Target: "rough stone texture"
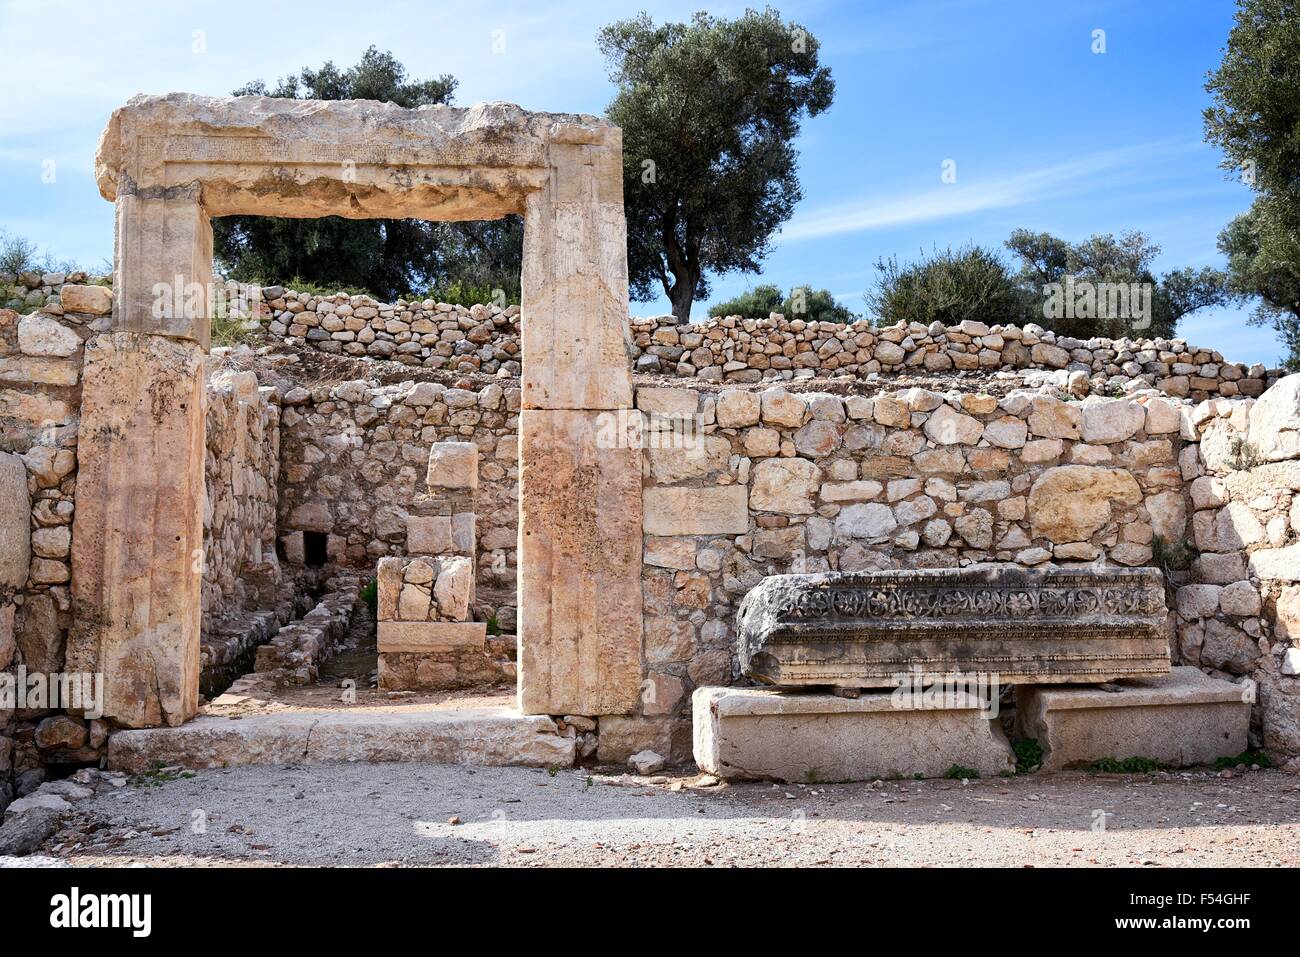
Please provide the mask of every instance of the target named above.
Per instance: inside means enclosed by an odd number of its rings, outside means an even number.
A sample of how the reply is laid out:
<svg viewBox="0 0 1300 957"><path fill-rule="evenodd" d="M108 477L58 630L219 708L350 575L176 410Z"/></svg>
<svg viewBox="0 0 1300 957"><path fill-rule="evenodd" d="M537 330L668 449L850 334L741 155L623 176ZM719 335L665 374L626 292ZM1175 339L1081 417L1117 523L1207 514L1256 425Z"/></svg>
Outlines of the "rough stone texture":
<svg viewBox="0 0 1300 957"><path fill-rule="evenodd" d="M27 471L23 461L19 456L6 452L0 452L0 605L8 604L15 592L26 584L31 553L31 503L27 481Z"/></svg>
<svg viewBox="0 0 1300 957"><path fill-rule="evenodd" d="M639 700L641 676L641 590L642 516L641 471L634 435L623 432L613 444L600 438L609 418L598 412L527 410L521 416L520 455L520 655L519 708L527 714L618 714L633 711Z"/></svg>
<svg viewBox="0 0 1300 957"><path fill-rule="evenodd" d="M112 769L133 773L147 772L160 763L198 769L253 764L294 764L348 761L380 762L420 762L490 766L513 765L544 767L572 765L576 740L560 735L553 719L545 716L526 716L504 706L450 711L360 709L349 711L295 712L247 716L237 720L204 715L179 728L158 728L114 733L109 739L108 764Z"/></svg>
<svg viewBox="0 0 1300 957"><path fill-rule="evenodd" d="M1212 678L1191 667L1176 667L1166 676L1121 680L1116 691L1097 688L1057 688L1022 686L1016 688L1017 737L1036 739L1043 748L1043 767L1049 771L1082 766L1107 758L1145 757L1176 766L1211 764L1220 757L1234 757L1246 750L1254 687Z"/></svg>
<svg viewBox="0 0 1300 957"><path fill-rule="evenodd" d="M738 612L740 670L762 683L784 686L833 685L848 687L890 687L915 664L929 676L949 673L996 674L1003 683L1103 682L1124 675L1156 675L1168 672L1163 576L1156 569L1026 569L1013 565L956 570L942 569L772 576L747 593Z"/></svg>
<svg viewBox="0 0 1300 957"><path fill-rule="evenodd" d="M1250 410L1247 439L1265 461L1275 461L1300 458L1300 372L1282 378L1262 395Z"/></svg>
<svg viewBox="0 0 1300 957"><path fill-rule="evenodd" d="M204 486L205 389L204 356L197 344L126 332L103 335L87 344L78 456L78 497L72 549L72 596L80 610L68 642L68 670L104 673L105 716L130 727L181 723L196 713L199 676L201 574Z"/></svg>
<svg viewBox="0 0 1300 957"><path fill-rule="evenodd" d="M435 443L430 450L426 479L429 488L476 490L478 483L478 446L471 442L444 442Z"/></svg>
<svg viewBox="0 0 1300 957"><path fill-rule="evenodd" d="M749 517L746 488L740 486L713 488L704 487L656 488L646 489L644 496L644 531L652 535L706 535L743 533L749 529Z"/></svg>
<svg viewBox="0 0 1300 957"><path fill-rule="evenodd" d="M890 693L865 694L855 699L812 693L798 694L756 689L701 687L692 699L695 761L701 769L725 779L770 779L801 783L865 780L891 777L940 777L955 764L991 777L1014 769L1012 750L997 721L983 716L978 699L961 699L967 707L898 709Z"/></svg>
<svg viewBox="0 0 1300 957"><path fill-rule="evenodd" d="M1058 544L1086 540L1112 518L1112 503L1131 506L1141 501L1141 490L1131 475L1121 470L1082 465L1068 465L1048 469L1030 488L1028 504L1032 518L1032 530L1035 535L1041 535Z"/></svg>

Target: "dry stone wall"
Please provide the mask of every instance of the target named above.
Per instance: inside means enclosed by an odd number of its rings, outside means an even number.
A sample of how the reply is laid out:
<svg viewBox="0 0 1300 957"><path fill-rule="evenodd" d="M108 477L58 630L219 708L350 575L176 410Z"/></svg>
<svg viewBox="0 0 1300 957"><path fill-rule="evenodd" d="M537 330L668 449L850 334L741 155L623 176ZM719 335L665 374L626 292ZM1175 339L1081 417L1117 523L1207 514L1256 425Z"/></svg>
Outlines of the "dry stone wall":
<svg viewBox="0 0 1300 957"><path fill-rule="evenodd" d="M22 674L48 675L63 672L72 609L69 591L71 527L74 512L81 375L85 341L99 329L108 308L97 288L63 286L63 276L48 276L80 312L53 302L24 316L11 309L0 309L0 667L11 688ZM0 809L17 794L27 794L44 779L44 762L82 760L103 742L108 728L101 722L70 718L28 701L29 707L20 710L0 703Z"/></svg>
<svg viewBox="0 0 1300 957"><path fill-rule="evenodd" d="M514 630L518 494L517 466L519 389L490 382L474 389L452 388L430 382L383 385L357 380L310 388L293 388L283 396L280 525L286 559L301 562L304 534L324 535L331 561L372 569L379 558L421 552L421 548L408 548L408 534L421 529L420 501L427 496L426 481L430 447L437 441L471 441L478 447L477 526L477 575L479 596L490 604L483 613L496 615L503 630Z"/></svg>
<svg viewBox="0 0 1300 957"><path fill-rule="evenodd" d="M1244 675L1256 683L1258 701L1253 713L1252 739L1267 749L1273 759L1300 769L1300 374L1284 378L1257 401L1210 401L1197 406L1186 419L1186 433L1198 441L1181 461L1191 511L1190 534L1195 555L1191 582L1177 590L1178 650L1183 660L1213 674L1240 680Z"/></svg>
<svg viewBox="0 0 1300 957"><path fill-rule="evenodd" d="M804 320L773 314L767 318L713 317L700 324L678 325L669 317L631 318L631 357L637 372L675 375L713 382L749 383L784 379L907 372L935 374L1046 371L1080 374L1088 387L1076 380L1074 390L1109 393L1154 388L1170 395L1195 399L1260 395L1280 374L1263 366L1229 362L1217 351L1195 347L1180 339L1073 339L1032 324L1022 327L967 320L955 326L912 323L878 328L865 319L847 324ZM257 311L268 333L294 347L308 347L331 353L390 359L414 366L518 376L522 359L519 307L494 305L456 306L431 300L380 303L366 296L320 296L276 286L262 290L263 306ZM231 297L248 297L248 288L232 284Z"/></svg>
<svg viewBox="0 0 1300 957"><path fill-rule="evenodd" d="M1042 392L1016 391L1005 396L912 389L869 397L736 388L709 395L689 389L642 388L637 393L637 407L651 419L643 434L645 550L643 576L646 681L640 718L602 718L600 749L612 761L645 747L683 758L690 752L689 700L696 686L732 683L736 676L734 617L740 598L768 574L918 567L953 567L992 560L1028 566L1103 562L1132 567L1151 564L1156 541L1179 542L1187 531L1187 509L1180 470L1182 405L1154 391L1121 400L1068 401Z"/></svg>

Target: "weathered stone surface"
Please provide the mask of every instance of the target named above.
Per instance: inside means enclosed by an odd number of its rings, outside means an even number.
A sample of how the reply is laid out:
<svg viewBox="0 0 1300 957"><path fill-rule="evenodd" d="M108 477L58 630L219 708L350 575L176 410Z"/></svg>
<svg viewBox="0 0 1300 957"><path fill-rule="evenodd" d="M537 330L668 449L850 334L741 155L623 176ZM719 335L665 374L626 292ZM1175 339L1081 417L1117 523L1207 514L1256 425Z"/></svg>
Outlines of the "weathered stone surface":
<svg viewBox="0 0 1300 957"><path fill-rule="evenodd" d="M1083 402L1081 428L1083 441L1096 444L1108 444L1128 439L1144 426L1147 412L1140 404L1125 400L1103 400Z"/></svg>
<svg viewBox="0 0 1300 957"><path fill-rule="evenodd" d="M748 495L745 486L732 486L715 487L687 487L647 488L644 493L644 530L646 534L660 536L731 534L743 534L749 528Z"/></svg>
<svg viewBox="0 0 1300 957"><path fill-rule="evenodd" d="M259 764L294 764L351 761L373 762L424 762L444 764L550 767L573 764L575 739L560 735L550 716L526 716L509 707L490 707L449 710L409 707L396 710L363 708L250 715L237 719L203 715L181 727L118 732L110 737L108 767L130 773L147 772L159 763L197 769Z"/></svg>
<svg viewBox="0 0 1300 957"><path fill-rule="evenodd" d="M25 812L6 816L4 824L0 829L0 856L11 856L15 857L29 855L37 850L59 830L61 815L58 809L35 807ZM63 802L70 811L71 806Z"/></svg>
<svg viewBox="0 0 1300 957"><path fill-rule="evenodd" d="M833 685L860 687L886 687L914 663L923 662L926 673L960 672L998 674L1003 683L1105 681L1124 675L1154 675L1168 672L1163 576L1156 569L1112 569L1022 568L1012 565L987 565L963 569L929 569L769 576L744 596L737 616L738 648L742 672L760 682L782 686Z"/></svg>
<svg viewBox="0 0 1300 957"><path fill-rule="evenodd" d="M1260 579L1286 581L1300 581L1300 543L1278 548L1260 549L1251 553L1248 558L1249 570Z"/></svg>
<svg viewBox="0 0 1300 957"><path fill-rule="evenodd" d="M434 621L380 621L378 627L378 649L380 653L422 653L467 648L483 648L486 638L486 622Z"/></svg>
<svg viewBox="0 0 1300 957"><path fill-rule="evenodd" d="M1121 470L1096 466L1069 465L1050 468L1036 480L1030 490L1028 504L1033 536L1044 536L1057 544L1086 540L1112 518L1112 502L1133 506L1142 500L1141 488L1129 473Z"/></svg>
<svg viewBox="0 0 1300 957"><path fill-rule="evenodd" d="M27 471L22 458L10 452L0 452L0 605L6 603L15 591L23 587L27 579L31 553L31 504L27 480Z"/></svg>
<svg viewBox="0 0 1300 957"><path fill-rule="evenodd" d="M60 292L61 303L65 312L87 314L100 316L110 314L112 310L112 289L107 287L98 285L82 285L69 283L62 286Z"/></svg>
<svg viewBox="0 0 1300 957"><path fill-rule="evenodd" d="M719 428L740 428L756 425L759 421L761 413L761 400L759 394L737 390L724 390L719 393L716 409L716 421Z"/></svg>
<svg viewBox="0 0 1300 957"><path fill-rule="evenodd" d="M452 489L475 490L478 483L478 446L471 442L436 442L430 449L426 479L429 489Z"/></svg>
<svg viewBox="0 0 1300 957"><path fill-rule="evenodd" d="M525 410L521 415L520 455L519 648L519 707L525 714L614 714L631 712L637 705L641 677L642 615L641 585L642 500L640 456L631 439L611 447L597 439L603 425L597 412ZM677 532L646 529L654 534L685 534Z"/></svg>
<svg viewBox="0 0 1300 957"><path fill-rule="evenodd" d="M68 670L104 673L104 716L129 727L180 723L195 715L198 694L201 563L194 561L202 548L205 432L204 355L196 343L119 331L88 342L78 447L78 490L72 552L74 606L97 611L76 616L68 645Z"/></svg>
<svg viewBox="0 0 1300 957"><path fill-rule="evenodd" d="M952 445L957 444L972 445L978 442L984 431L984 426L978 419L958 412L946 404L938 407L925 422L924 429L925 435L939 445Z"/></svg>
<svg viewBox="0 0 1300 957"><path fill-rule="evenodd" d="M1122 679L1119 692L1093 688L1056 688L1028 685L1016 687L1017 737L1036 739L1043 748L1043 768L1053 770L1087 765L1099 760L1144 757L1177 766L1212 764L1217 758L1235 756L1246 750L1252 688L1207 676L1194 667L1176 667L1166 676Z"/></svg>
<svg viewBox="0 0 1300 957"><path fill-rule="evenodd" d="M999 724L983 715L978 699L963 697L950 708L900 709L890 693L868 693L854 699L815 693L787 693L764 689L703 687L692 696L694 757L701 769L724 779L772 779L799 783L851 781L895 777L940 777L955 764L992 776L1014 769L1014 757Z"/></svg>
<svg viewBox="0 0 1300 957"><path fill-rule="evenodd" d="M749 508L758 511L765 511L789 514L811 514L814 510L813 499L821 482L821 469L810 460L802 458L778 458L764 460L755 466L752 473L752 485L749 496Z"/></svg>
<svg viewBox="0 0 1300 957"><path fill-rule="evenodd" d="M1300 372L1283 378L1262 394L1250 409L1247 440L1265 461L1277 461L1300 457Z"/></svg>
<svg viewBox="0 0 1300 957"><path fill-rule="evenodd" d="M81 346L81 338L70 328L50 317L39 313L34 313L21 319L18 326L18 342L20 350L26 355L34 356L63 357L72 356Z"/></svg>

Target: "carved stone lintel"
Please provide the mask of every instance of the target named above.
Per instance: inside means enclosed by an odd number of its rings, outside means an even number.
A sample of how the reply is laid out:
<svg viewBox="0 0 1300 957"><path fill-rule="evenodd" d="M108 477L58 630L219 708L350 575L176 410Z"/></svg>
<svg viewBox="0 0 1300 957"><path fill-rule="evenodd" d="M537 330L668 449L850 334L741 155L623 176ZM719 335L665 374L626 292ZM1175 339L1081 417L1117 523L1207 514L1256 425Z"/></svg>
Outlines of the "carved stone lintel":
<svg viewBox="0 0 1300 957"><path fill-rule="evenodd" d="M1159 569L1063 568L1025 569L1019 566L988 565L971 568L770 576L745 596L738 614L739 654L743 673L763 683L786 686L890 687L918 674L930 680L955 673L996 675L1000 683L1099 683L1123 676L1164 674L1170 670L1163 577Z"/></svg>

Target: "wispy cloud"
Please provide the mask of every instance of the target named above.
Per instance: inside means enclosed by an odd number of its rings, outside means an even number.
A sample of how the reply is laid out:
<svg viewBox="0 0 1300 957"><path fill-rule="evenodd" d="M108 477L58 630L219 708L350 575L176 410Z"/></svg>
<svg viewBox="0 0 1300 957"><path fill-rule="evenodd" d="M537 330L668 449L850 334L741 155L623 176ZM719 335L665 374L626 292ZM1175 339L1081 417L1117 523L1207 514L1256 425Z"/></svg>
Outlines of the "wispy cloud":
<svg viewBox="0 0 1300 957"><path fill-rule="evenodd" d="M1113 188L1117 172L1145 179L1158 173L1157 157L1171 152L1185 152L1194 144L1157 142L1101 151L1004 176L985 178L964 173L959 166L958 182L920 190L901 196L896 192L855 199L796 215L780 234L779 242L787 243L949 218L1055 199L1093 189Z"/></svg>

